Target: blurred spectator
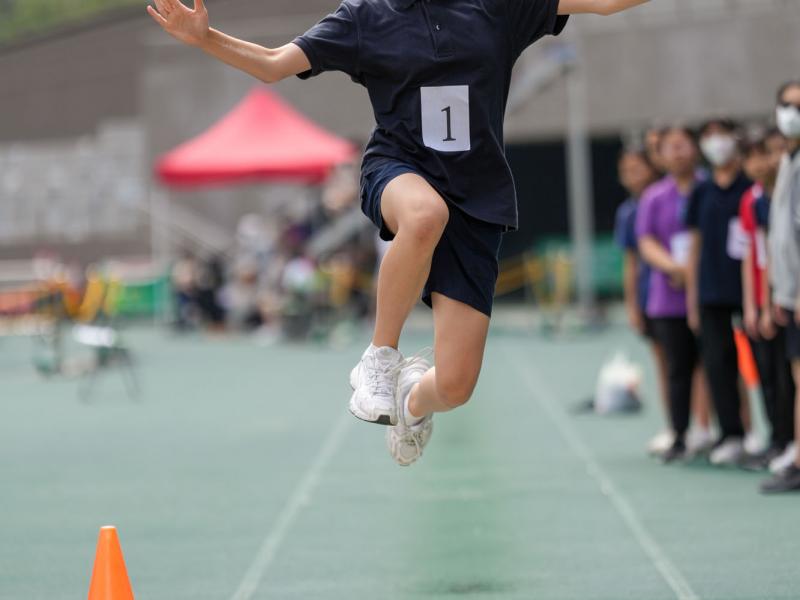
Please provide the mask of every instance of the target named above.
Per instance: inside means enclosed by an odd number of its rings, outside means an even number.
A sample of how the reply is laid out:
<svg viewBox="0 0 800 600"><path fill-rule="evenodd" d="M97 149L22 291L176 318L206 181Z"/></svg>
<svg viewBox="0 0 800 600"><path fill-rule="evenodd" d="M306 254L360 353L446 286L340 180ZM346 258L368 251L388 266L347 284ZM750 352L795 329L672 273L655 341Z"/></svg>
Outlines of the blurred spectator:
<svg viewBox="0 0 800 600"><path fill-rule="evenodd" d="M770 199L773 195L779 162L773 156L781 156L785 141L782 135L773 133L765 137L759 137L749 141L744 149L744 168L746 173L755 183L743 196L740 207L740 219L748 241L748 249L742 262L744 326L749 338L758 369L765 410L770 426L770 442L765 452L750 458L744 466L753 469L765 469L773 459L782 454L793 438L793 421L794 389L790 366L785 351L785 340L782 332L776 331L770 320L764 336L759 326L768 293L767 280L766 232Z"/></svg>
<svg viewBox="0 0 800 600"><path fill-rule="evenodd" d="M205 322L216 328L227 327L235 331L258 331L261 340L271 340L282 335L298 340L316 334L315 329L331 329L338 321L369 317L371 305L370 285L375 261L375 250L371 230L358 205L357 167L343 164L329 178L318 196L304 192L294 200L271 214L269 218L254 214L243 215L237 226L235 244L227 256L216 257L206 265L196 265L196 280L192 288L188 258L184 257L176 263L173 280L176 297L182 306L188 306L192 297ZM323 244L313 245L318 235L326 238ZM358 220L353 219L353 211L358 211Z"/></svg>
<svg viewBox="0 0 800 600"><path fill-rule="evenodd" d="M621 154L618 163L618 173L620 182L630 196L617 210L615 221L615 240L624 252L623 283L626 310L631 328L646 339L650 346L655 363L661 402L665 413L669 414L669 407L667 387L667 364L662 345L656 341L652 321L646 314L650 275L650 267L640 258L635 229L637 211L642 194L658 177L658 171L650 162L647 152L637 149L626 149ZM672 445L673 437L671 430L658 435L649 443L648 448L651 453L663 453Z"/></svg>
<svg viewBox="0 0 800 600"><path fill-rule="evenodd" d="M188 330L197 324L198 317L196 307L196 286L198 275L198 264L192 252L184 252L174 265L172 269L172 283L175 305L175 327L179 330Z"/></svg>
<svg viewBox="0 0 800 600"><path fill-rule="evenodd" d="M689 240L684 220L689 197L697 183L697 169L698 153L692 132L683 127L672 127L665 130L660 139L659 151L668 174L664 179L650 187L643 195L637 216L636 231L642 256L652 267L647 308L647 314L653 321L655 335L664 350L667 362L670 417L674 438L669 449L661 457L667 463L684 458L689 452L687 437L689 426L694 382L699 369L697 342L687 323L687 307L685 287ZM708 421L698 424L707 433Z"/></svg>
<svg viewBox="0 0 800 600"><path fill-rule="evenodd" d="M711 178L697 185L690 198L687 215L687 224L691 232L688 277L689 324L701 337L701 351L721 432L720 439L709 457L713 465L736 465L745 455L745 427L742 419L737 350L734 336L733 319L741 314L742 298L741 262L748 246L739 219L739 207L743 194L753 184L742 172L736 125L729 120L718 119L707 122L701 130L700 148L713 169Z"/></svg>
<svg viewBox="0 0 800 600"><path fill-rule="evenodd" d="M220 303L219 295L225 281L224 268L224 258L220 256L212 256L201 264L198 269L195 287L196 291L196 302L202 318L205 323L214 330L220 330L224 328L225 312Z"/></svg>
<svg viewBox="0 0 800 600"><path fill-rule="evenodd" d="M793 81L781 87L778 96L777 120L779 128L788 140L788 151L782 158L769 221L769 271L775 315L778 325L785 327L786 348L791 364L797 389L796 406L796 415L800 415L800 343L800 81ZM787 457L792 460L771 479L762 484L762 492L779 492L800 490L800 453L798 449L800 426L795 426L795 445L787 453Z"/></svg>
<svg viewBox="0 0 800 600"><path fill-rule="evenodd" d="M667 127L662 128L654 125L647 129L644 138L645 149L649 163L658 171L659 175L663 175L667 170L663 162L661 154L661 140L663 132Z"/></svg>
<svg viewBox="0 0 800 600"><path fill-rule="evenodd" d="M226 324L235 330L250 331L255 329L261 325L262 321L259 310L258 293L259 266L255 258L251 256L240 256L232 267L232 278L221 288L219 296L220 304L224 308L226 316Z"/></svg>

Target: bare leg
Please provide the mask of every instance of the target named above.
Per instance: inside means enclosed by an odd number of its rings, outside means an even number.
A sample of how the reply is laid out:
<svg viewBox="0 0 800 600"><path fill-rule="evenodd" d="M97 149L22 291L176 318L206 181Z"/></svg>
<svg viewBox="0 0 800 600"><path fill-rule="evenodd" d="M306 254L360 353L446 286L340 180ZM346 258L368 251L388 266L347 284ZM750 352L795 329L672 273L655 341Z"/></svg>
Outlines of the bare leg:
<svg viewBox="0 0 800 600"><path fill-rule="evenodd" d="M747 386L742 377L739 377L738 385L740 400L740 414L746 435L750 433L752 428L752 422L750 396Z"/></svg>
<svg viewBox="0 0 800 600"><path fill-rule="evenodd" d="M478 379L483 358L489 324L489 317L470 306L437 293L432 293L435 331L434 345L436 366L428 371L412 390L409 400L409 410L412 416L420 418L435 412L446 412L465 404L471 396Z"/></svg>
<svg viewBox="0 0 800 600"><path fill-rule="evenodd" d="M410 312L419 298L430 270L431 258L449 218L449 210L445 202L423 178L414 174L403 174L392 180L384 190L381 201L382 216L388 228L396 235L381 264L378 277L377 292L376 324L372 343L378 347L387 346L397 348L402 328Z"/></svg>
<svg viewBox="0 0 800 600"><path fill-rule="evenodd" d="M650 345L656 370L656 374L663 414L668 422L669 408L668 368L666 354L662 345L653 341Z"/></svg>
<svg viewBox="0 0 800 600"><path fill-rule="evenodd" d="M711 399L705 372L705 369L699 365L695 372L693 385L692 402L694 417L697 424L704 429L708 430L711 425Z"/></svg>

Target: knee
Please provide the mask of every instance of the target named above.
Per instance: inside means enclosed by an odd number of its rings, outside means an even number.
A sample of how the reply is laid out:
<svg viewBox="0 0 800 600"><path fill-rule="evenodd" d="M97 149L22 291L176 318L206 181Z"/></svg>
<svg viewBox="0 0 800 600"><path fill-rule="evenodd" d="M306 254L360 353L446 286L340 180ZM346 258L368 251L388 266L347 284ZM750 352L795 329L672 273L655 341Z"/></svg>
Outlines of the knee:
<svg viewBox="0 0 800 600"><path fill-rule="evenodd" d="M422 194L409 200L408 204L409 208L407 217L401 225L416 242L426 246L436 246L449 220L449 210L444 200L436 194Z"/></svg>
<svg viewBox="0 0 800 600"><path fill-rule="evenodd" d="M471 398L475 384L467 378L463 379L454 377L448 378L440 378L437 373L436 389L440 399L447 407L454 409L465 405Z"/></svg>

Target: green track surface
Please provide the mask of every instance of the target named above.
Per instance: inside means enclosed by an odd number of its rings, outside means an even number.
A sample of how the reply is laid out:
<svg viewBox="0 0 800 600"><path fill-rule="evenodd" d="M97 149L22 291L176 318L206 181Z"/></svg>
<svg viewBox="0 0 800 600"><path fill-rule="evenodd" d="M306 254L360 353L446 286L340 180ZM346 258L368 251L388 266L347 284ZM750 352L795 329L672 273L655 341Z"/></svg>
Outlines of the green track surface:
<svg viewBox="0 0 800 600"><path fill-rule="evenodd" d="M129 401L117 373L100 379L92 403L79 402L76 381L43 380L30 368L31 340L0 338L0 540L0 599L26 600L86 597L98 530L105 524L117 525L137 599L231 600L244 579L254 584L237 599L503 598L549 600L786 600L800 597L797 569L800 496L765 498L756 492L761 476L694 465L664 467L643 455L644 442L659 429L660 416L653 403L641 417L605 418L571 413L572 404L590 394L598 368L619 347L647 365L646 349L622 328L562 342L509 332L492 334L477 395L465 409L437 417L434 437L422 462L406 470L393 465L384 447L382 428L356 421L346 413L347 373L367 341L366 334L343 349L290 345L260 347L245 339L180 338L148 328L135 328L127 336L138 357L144 393L140 402ZM407 354L430 341L425 334L403 338ZM653 399L652 376L645 395Z"/></svg>

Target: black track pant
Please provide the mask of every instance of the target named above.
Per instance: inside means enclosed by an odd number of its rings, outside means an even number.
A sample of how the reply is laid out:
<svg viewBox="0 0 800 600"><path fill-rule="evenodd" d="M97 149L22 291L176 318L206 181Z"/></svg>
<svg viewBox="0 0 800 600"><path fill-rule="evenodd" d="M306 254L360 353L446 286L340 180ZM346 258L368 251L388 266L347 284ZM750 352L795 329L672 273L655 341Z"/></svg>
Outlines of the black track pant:
<svg viewBox="0 0 800 600"><path fill-rule="evenodd" d="M750 340L754 355L758 368L765 409L771 428L771 444L776 447L783 448L794 439L795 386L791 370L791 364L788 359L786 349L785 331L780 329L777 337L772 340Z"/></svg>
<svg viewBox="0 0 800 600"><path fill-rule="evenodd" d="M714 405L723 439L730 437L744 437L744 429L741 417L741 401L739 387L738 357L733 328L732 317L740 311L727 307L701 307L701 352Z"/></svg>
<svg viewBox="0 0 800 600"><path fill-rule="evenodd" d="M682 441L689 427L693 381L694 374L698 363L698 352L696 339L689 327L685 318L657 318L652 320L656 338L665 351L668 368L668 385L670 418L672 427L678 439Z"/></svg>

